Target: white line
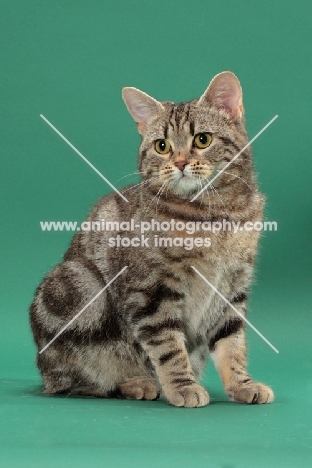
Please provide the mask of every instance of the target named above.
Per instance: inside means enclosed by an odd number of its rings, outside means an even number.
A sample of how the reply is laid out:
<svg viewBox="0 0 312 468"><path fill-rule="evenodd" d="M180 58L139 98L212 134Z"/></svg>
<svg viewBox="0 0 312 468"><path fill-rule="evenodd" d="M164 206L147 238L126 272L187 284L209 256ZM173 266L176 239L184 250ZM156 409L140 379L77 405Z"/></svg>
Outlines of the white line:
<svg viewBox="0 0 312 468"><path fill-rule="evenodd" d="M40 354L48 348L65 330L83 313L100 295L117 279L117 277L121 275L128 267L129 266L125 266L122 270L120 270L118 274L111 280L107 283L105 287L100 290L87 305L84 306L82 310L71 319L53 338L53 339L40 350L39 353Z"/></svg>
<svg viewBox="0 0 312 468"><path fill-rule="evenodd" d="M90 163L86 157L79 152L75 146L70 143L49 121L49 120L45 118L41 113L40 116L57 134L75 151L92 169L120 196L127 202L129 202L129 200L121 193L118 190L103 174L99 172L97 168L94 167L92 163Z"/></svg>
<svg viewBox="0 0 312 468"><path fill-rule="evenodd" d="M263 127L261 131L260 131L238 152L234 158L225 165L224 168L220 170L218 174L213 177L194 197L189 201L192 202L204 191L214 182L214 180L218 178L224 170L226 170L242 153L246 148L250 145L277 119L278 115L276 115L272 120Z"/></svg>
<svg viewBox="0 0 312 468"><path fill-rule="evenodd" d="M277 353L279 353L279 352L262 334L247 320L245 316L238 311L218 290L193 266L190 267L210 286L227 304L245 321L262 339Z"/></svg>

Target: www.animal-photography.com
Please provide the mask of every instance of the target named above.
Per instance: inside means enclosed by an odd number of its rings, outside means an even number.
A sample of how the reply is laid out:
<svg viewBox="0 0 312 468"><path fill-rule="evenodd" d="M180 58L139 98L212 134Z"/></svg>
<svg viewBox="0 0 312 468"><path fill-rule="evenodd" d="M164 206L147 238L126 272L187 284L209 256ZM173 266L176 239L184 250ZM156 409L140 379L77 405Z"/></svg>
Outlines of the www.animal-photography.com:
<svg viewBox="0 0 312 468"><path fill-rule="evenodd" d="M120 467L125 465L136 467L241 467L311 466L311 364L310 360L311 296L311 232L309 130L310 22L311 5L307 1L287 2L175 2L60 2L31 2L3 2L1 19L2 53L1 159L2 163L2 304L0 394L3 415L0 427L0 464L4 467Z"/></svg>

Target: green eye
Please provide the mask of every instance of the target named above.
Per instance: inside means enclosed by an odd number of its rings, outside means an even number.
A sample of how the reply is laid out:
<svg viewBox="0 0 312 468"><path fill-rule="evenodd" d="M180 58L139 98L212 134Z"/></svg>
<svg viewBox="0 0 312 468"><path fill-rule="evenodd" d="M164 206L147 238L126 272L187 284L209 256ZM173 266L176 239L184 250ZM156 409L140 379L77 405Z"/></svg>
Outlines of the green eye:
<svg viewBox="0 0 312 468"><path fill-rule="evenodd" d="M168 140L162 139L160 139L155 141L155 147L156 151L160 154L167 154L171 150L171 146Z"/></svg>
<svg viewBox="0 0 312 468"><path fill-rule="evenodd" d="M193 143L197 148L202 149L206 148L211 144L212 140L212 136L208 133L200 133L196 135L194 139L194 143Z"/></svg>

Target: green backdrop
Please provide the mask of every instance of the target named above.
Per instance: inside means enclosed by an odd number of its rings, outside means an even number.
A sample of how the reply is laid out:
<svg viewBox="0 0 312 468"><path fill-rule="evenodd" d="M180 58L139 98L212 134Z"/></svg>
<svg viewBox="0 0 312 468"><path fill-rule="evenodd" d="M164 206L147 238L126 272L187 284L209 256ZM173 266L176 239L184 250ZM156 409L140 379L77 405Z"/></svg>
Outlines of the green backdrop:
<svg viewBox="0 0 312 468"><path fill-rule="evenodd" d="M311 466L312 431L311 320L311 211L310 194L312 162L311 153L311 26L312 4L308 1L177 1L89 1L73 0L33 1L6 1L0 2L1 78L1 240L0 415L0 466L5 467L166 466L222 467ZM212 396L212 404L205 408L192 410L173 408L163 402L139 402L77 398L45 397L41 395L40 378L34 365L35 351L28 321L28 309L35 288L45 273L60 260L73 234L66 232L41 232L39 220L83 220L93 203L111 190L38 115L43 114L113 183L120 187L136 178L120 178L135 171L139 136L121 98L122 86L135 86L160 100L182 101L200 96L215 73L232 69L240 79L243 89L248 131L251 139L275 114L280 116L253 145L254 160L262 191L267 195L266 219L278 221L278 231L263 234L256 277L250 304L249 320L281 351L277 356L252 330L248 332L250 373L274 387L276 399L272 405L246 406L228 402L213 366L209 364L204 381Z"/></svg>

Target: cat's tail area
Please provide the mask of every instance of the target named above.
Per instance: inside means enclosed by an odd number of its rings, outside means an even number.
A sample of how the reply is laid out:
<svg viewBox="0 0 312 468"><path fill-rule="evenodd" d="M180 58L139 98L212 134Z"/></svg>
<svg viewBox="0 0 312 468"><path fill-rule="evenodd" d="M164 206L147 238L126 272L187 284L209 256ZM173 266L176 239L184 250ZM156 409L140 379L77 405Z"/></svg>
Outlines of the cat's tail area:
<svg viewBox="0 0 312 468"><path fill-rule="evenodd" d="M113 396L115 392L111 391L101 388L95 384L82 384L82 382L79 382L70 375L62 374L56 371L50 371L50 372L42 374L43 378L44 387L43 394L54 395L82 395L86 396L95 397L107 398Z"/></svg>
<svg viewBox="0 0 312 468"><path fill-rule="evenodd" d="M116 392L110 391L106 391L100 388L94 387L96 386L80 386L69 388L64 389L56 388L49 388L45 387L43 393L48 394L72 396L77 396L81 395L82 396L102 398L110 398L114 396Z"/></svg>

